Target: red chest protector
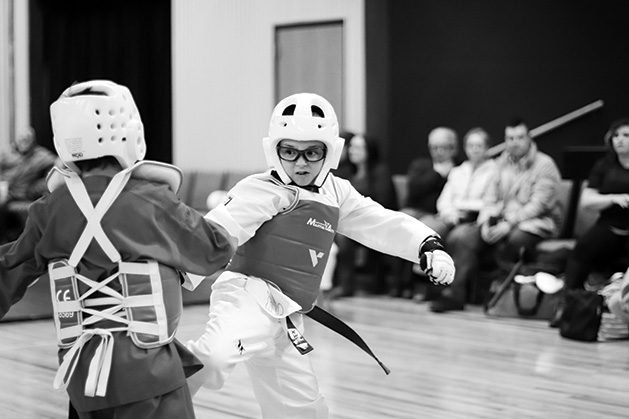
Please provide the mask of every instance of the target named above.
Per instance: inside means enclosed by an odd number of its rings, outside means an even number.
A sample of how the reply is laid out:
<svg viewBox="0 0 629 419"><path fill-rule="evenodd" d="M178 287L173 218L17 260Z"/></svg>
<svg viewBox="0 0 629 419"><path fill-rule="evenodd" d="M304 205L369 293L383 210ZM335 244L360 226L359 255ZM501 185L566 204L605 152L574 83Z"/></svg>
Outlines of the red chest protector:
<svg viewBox="0 0 629 419"><path fill-rule="evenodd" d="M321 281L333 241L339 218L339 209L314 200L298 198L297 202L288 210L275 216L261 226L253 237L239 248L226 269L261 278L277 285L283 293L299 304L305 313L311 310L318 295Z"/></svg>

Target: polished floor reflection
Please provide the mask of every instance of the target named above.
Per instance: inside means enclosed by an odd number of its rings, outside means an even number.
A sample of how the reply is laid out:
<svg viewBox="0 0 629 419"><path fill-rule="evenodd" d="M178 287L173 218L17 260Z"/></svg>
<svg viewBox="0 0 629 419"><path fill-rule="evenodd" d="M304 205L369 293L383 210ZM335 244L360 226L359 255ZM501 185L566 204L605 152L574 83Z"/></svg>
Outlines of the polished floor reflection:
<svg viewBox="0 0 629 419"><path fill-rule="evenodd" d="M332 419L431 418L439 419L532 418L570 419L579 418L629 418L629 341L597 343L582 343L563 339L543 321L487 318L477 306L464 312L440 314L429 313L427 305L399 299L368 297L357 297L335 301L332 310L356 329L393 373L387 377L372 359L347 341L308 319L305 336L315 348L311 355L330 408ZM51 320L0 323L0 417L29 419L65 418L67 413L67 396L51 388L57 365L54 329ZM239 366L221 391L202 390L194 401L198 419L260 418L244 367ZM199 334L207 317L207 308L202 305L186 306L178 337L184 341Z"/></svg>

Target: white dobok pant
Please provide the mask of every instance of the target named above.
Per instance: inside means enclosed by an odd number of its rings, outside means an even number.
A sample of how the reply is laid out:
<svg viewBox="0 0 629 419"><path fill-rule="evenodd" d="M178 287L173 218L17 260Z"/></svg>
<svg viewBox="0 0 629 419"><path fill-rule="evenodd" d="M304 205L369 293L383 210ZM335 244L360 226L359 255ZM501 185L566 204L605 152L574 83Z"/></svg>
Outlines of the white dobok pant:
<svg viewBox="0 0 629 419"><path fill-rule="evenodd" d="M262 280L231 272L225 272L213 283L209 311L209 318L202 336L197 341L188 341L187 346L204 364L204 368L188 379L193 396L201 387L221 389L237 363L244 362L251 380L254 392L265 419L328 419L328 408L307 354L302 356L287 337L284 315L299 309L298 305ZM294 313L289 316L297 329L303 330L303 316L299 313Z"/></svg>

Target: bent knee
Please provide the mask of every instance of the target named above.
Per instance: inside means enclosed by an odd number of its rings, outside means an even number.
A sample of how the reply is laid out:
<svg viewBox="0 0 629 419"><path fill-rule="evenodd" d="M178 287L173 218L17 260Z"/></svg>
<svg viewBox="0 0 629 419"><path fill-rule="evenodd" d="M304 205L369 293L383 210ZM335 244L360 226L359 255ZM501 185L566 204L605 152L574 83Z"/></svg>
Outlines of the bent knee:
<svg viewBox="0 0 629 419"><path fill-rule="evenodd" d="M235 345L219 344L203 337L196 341L189 341L187 344L188 349L203 362L205 370L216 371L222 371L227 369L235 363L235 358L238 354L238 343L233 343Z"/></svg>

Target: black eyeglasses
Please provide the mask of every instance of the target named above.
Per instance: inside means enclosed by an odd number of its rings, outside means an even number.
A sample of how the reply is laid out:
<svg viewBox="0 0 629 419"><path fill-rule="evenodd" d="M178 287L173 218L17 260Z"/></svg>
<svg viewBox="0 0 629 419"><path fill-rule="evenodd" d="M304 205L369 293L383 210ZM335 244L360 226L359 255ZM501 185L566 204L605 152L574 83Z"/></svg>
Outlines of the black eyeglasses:
<svg viewBox="0 0 629 419"><path fill-rule="evenodd" d="M293 162L297 161L302 155L306 161L311 162L316 162L320 161L326 157L327 149L322 147L311 147L304 150L300 150L290 147L278 146L277 150L279 158L286 161Z"/></svg>

